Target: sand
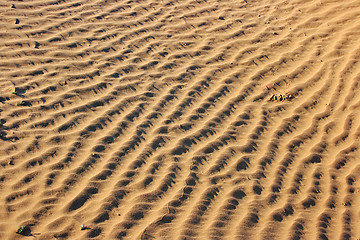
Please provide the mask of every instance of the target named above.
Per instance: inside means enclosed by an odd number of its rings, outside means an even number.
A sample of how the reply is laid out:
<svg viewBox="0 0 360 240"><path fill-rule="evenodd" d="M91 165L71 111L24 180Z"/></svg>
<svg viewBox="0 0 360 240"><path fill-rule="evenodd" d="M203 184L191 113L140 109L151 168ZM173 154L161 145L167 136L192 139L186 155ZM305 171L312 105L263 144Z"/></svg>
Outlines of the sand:
<svg viewBox="0 0 360 240"><path fill-rule="evenodd" d="M193 0L133 0L126 1L106 0L16 0L3 0L0 6L0 239L267 239L360 239L360 153L360 0ZM22 226L26 226L22 235L15 232Z"/></svg>

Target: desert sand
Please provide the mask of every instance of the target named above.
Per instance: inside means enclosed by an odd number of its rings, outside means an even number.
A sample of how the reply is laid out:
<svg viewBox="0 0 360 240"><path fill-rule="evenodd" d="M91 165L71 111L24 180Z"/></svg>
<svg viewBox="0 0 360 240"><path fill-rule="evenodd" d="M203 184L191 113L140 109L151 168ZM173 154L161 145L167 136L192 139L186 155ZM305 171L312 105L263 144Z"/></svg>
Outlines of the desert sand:
<svg viewBox="0 0 360 240"><path fill-rule="evenodd" d="M281 239L360 239L360 0L125 0L2 0L0 7L0 239L79 239ZM25 227L21 234L15 233L21 226Z"/></svg>

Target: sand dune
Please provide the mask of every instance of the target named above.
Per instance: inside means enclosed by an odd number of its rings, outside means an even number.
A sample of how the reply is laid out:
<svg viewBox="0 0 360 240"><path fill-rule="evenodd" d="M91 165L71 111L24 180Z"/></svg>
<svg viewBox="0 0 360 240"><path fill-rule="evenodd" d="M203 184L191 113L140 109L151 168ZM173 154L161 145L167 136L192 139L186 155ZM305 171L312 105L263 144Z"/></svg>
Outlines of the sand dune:
<svg viewBox="0 0 360 240"><path fill-rule="evenodd" d="M7 0L0 3L0 143L0 239L154 239L360 239L359 155L360 147L360 2L331 0L202 0L180 1L130 0L54 1ZM26 226L25 236L15 233L20 226ZM81 231L81 225L89 226Z"/></svg>

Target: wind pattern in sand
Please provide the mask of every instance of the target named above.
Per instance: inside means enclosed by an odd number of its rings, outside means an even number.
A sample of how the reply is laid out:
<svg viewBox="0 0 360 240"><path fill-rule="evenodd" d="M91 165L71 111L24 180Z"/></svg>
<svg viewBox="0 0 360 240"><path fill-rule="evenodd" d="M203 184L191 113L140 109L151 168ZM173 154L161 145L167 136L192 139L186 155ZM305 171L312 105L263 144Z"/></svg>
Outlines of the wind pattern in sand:
<svg viewBox="0 0 360 240"><path fill-rule="evenodd" d="M131 1L102 0L6 1L0 4L0 119L0 239L23 239L14 233L20 225L29 225L38 239L360 239L359 183L360 91L360 4L358 0L250 0L244 1L216 0L147 0ZM81 232L80 224L85 224L91 228Z"/></svg>

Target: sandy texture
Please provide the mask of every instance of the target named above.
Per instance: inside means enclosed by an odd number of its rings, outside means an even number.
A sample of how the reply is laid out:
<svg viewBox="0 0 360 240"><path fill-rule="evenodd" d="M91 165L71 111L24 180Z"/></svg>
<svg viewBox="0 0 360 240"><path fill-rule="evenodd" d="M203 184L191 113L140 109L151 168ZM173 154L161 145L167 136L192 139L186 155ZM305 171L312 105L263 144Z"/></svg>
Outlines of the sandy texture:
<svg viewBox="0 0 360 240"><path fill-rule="evenodd" d="M360 202L360 0L193 0L125 0L46 0L2 0L0 4L0 144L0 239L172 239L360 239ZM20 226L26 226L23 236L15 233ZM82 223L89 228L80 230Z"/></svg>

